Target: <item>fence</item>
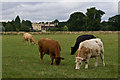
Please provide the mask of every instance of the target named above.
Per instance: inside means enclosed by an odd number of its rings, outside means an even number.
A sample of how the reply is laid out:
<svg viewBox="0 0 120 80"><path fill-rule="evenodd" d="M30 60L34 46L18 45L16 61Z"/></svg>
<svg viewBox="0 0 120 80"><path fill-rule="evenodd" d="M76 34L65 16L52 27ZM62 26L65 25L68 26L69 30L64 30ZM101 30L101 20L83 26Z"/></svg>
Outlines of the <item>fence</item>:
<svg viewBox="0 0 120 80"><path fill-rule="evenodd" d="M112 33L116 34L120 33L120 31L72 31L74 32L66 31L59 31L53 32L55 31L49 32L51 31L47 32L29 32L27 33L34 34L108 34L106 33L110 34L114 34ZM5 35L22 35L26 32L0 32L0 34Z"/></svg>

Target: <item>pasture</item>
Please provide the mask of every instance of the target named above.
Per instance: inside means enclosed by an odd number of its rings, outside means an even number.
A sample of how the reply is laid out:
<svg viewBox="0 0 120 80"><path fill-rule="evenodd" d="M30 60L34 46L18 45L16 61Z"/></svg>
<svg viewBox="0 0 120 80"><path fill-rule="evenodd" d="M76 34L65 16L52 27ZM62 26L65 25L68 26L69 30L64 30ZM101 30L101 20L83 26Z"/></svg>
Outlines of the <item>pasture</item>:
<svg viewBox="0 0 120 80"><path fill-rule="evenodd" d="M76 39L80 34L45 34L33 35L36 41L37 43L39 39L43 38L47 38L51 39L56 40L60 43L62 51L61 52L61 56L65 58L65 59L61 61L60 66L56 66L54 61L53 65L50 65L50 63L51 59L49 55L45 55L43 58L43 63L40 62L40 58L38 49L38 45L32 45L30 46L24 45L23 39L23 35L3 35L2 38L2 78L117 78L118 76L118 34L114 34L110 33L112 34L92 34L95 35L97 37L102 39L104 46L105 54L104 52L105 57L105 61L106 65L105 67L102 66L102 62L99 55L98 65L99 66L95 68L94 65L94 59L90 59L89 66L88 70L84 68L84 61L83 64L80 70L75 70L75 55L70 55L70 47L74 46ZM77 53L78 52L74 53L77 54Z"/></svg>

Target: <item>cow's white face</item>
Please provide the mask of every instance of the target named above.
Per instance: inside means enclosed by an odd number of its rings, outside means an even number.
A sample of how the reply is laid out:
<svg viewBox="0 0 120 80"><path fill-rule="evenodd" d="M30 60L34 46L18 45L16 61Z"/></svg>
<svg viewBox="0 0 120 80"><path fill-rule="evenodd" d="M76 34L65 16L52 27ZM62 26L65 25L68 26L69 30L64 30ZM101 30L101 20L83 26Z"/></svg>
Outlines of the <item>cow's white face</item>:
<svg viewBox="0 0 120 80"><path fill-rule="evenodd" d="M82 61L80 57L74 57L76 58L75 62L76 64L76 68L74 69L80 69L81 64L82 66Z"/></svg>

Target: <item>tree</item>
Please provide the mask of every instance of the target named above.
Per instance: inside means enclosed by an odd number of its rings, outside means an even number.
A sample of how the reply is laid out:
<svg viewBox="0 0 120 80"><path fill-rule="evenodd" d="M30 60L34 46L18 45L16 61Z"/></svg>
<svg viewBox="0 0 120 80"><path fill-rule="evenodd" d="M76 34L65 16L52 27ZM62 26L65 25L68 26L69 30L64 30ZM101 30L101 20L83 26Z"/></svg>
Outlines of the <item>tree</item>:
<svg viewBox="0 0 120 80"><path fill-rule="evenodd" d="M120 30L120 15L115 15L117 16L110 17L108 20L108 23L113 27L111 27L113 31Z"/></svg>
<svg viewBox="0 0 120 80"><path fill-rule="evenodd" d="M68 31L69 30L67 26L65 25L66 26L62 27L62 31Z"/></svg>
<svg viewBox="0 0 120 80"><path fill-rule="evenodd" d="M54 27L57 27L60 32L64 26L67 25L67 22L59 22L57 26Z"/></svg>
<svg viewBox="0 0 120 80"><path fill-rule="evenodd" d="M13 25L12 22L8 22L5 27L5 31L14 31Z"/></svg>
<svg viewBox="0 0 120 80"><path fill-rule="evenodd" d="M21 27L20 19L18 15L15 19L14 23L15 29L20 29Z"/></svg>
<svg viewBox="0 0 120 80"><path fill-rule="evenodd" d="M100 30L101 26L100 21L101 23L101 17L104 16L102 15L106 13L100 10L97 10L94 6L93 8L87 9L85 21L87 21L85 23L85 27L89 30L93 31L93 30L97 31L95 30Z"/></svg>
<svg viewBox="0 0 120 80"><path fill-rule="evenodd" d="M2 22L2 31L5 31L5 27L7 23L6 22Z"/></svg>
<svg viewBox="0 0 120 80"><path fill-rule="evenodd" d="M82 12L76 12L72 14L71 13L70 17L67 22L67 25L70 31L79 31L83 29L84 28L82 28L84 24L84 20L85 16Z"/></svg>
<svg viewBox="0 0 120 80"><path fill-rule="evenodd" d="M53 23L57 26L59 24L59 20L57 19L56 19L53 21L51 22Z"/></svg>
<svg viewBox="0 0 120 80"><path fill-rule="evenodd" d="M32 23L28 20L24 21L26 20L22 20L21 26L20 30L23 31L27 31L27 32L31 30L33 30L32 25Z"/></svg>
<svg viewBox="0 0 120 80"><path fill-rule="evenodd" d="M5 27L7 23L6 22L2 22L2 26L4 26Z"/></svg>

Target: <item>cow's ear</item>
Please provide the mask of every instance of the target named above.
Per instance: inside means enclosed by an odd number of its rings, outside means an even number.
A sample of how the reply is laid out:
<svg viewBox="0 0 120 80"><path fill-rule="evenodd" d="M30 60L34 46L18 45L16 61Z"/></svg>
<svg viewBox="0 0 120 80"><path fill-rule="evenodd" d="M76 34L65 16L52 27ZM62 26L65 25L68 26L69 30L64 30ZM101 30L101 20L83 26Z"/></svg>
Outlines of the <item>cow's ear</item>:
<svg viewBox="0 0 120 80"><path fill-rule="evenodd" d="M62 58L61 56L60 59L64 60L63 56Z"/></svg>

